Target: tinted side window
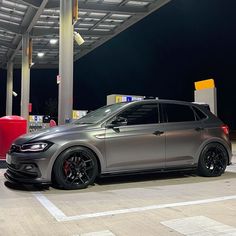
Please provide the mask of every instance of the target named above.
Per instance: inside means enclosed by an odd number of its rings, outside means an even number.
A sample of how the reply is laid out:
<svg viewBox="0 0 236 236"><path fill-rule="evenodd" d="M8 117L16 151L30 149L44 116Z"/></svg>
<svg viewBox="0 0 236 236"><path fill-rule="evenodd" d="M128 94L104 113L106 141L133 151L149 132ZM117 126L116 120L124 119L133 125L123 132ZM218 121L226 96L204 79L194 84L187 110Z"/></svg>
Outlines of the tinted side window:
<svg viewBox="0 0 236 236"><path fill-rule="evenodd" d="M201 111L199 111L201 110L195 107L192 107L197 116L198 120L202 120L206 118L208 117Z"/></svg>
<svg viewBox="0 0 236 236"><path fill-rule="evenodd" d="M151 104L142 104L131 107L126 110L120 114L118 115L121 117L123 117L127 119L128 123L127 125L136 125L149 124L158 123L158 105L154 103L149 103Z"/></svg>
<svg viewBox="0 0 236 236"><path fill-rule="evenodd" d="M197 120L195 118L195 115L193 111L190 106L177 104L163 104L163 111L165 115L165 121L168 122L180 122L193 121Z"/></svg>

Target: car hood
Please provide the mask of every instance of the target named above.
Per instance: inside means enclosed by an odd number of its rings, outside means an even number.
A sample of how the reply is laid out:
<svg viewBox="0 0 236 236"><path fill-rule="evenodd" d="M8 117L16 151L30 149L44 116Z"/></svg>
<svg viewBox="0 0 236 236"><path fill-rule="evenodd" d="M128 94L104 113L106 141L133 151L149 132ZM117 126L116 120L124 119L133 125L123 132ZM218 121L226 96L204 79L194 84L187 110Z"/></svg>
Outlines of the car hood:
<svg viewBox="0 0 236 236"><path fill-rule="evenodd" d="M93 127L94 129L94 126L90 125L83 125L69 124L67 125L57 126L30 133L21 136L13 142L16 144L21 144L29 142L44 140L48 140L59 137L60 136L65 135L69 133L77 132L81 132L92 128Z"/></svg>

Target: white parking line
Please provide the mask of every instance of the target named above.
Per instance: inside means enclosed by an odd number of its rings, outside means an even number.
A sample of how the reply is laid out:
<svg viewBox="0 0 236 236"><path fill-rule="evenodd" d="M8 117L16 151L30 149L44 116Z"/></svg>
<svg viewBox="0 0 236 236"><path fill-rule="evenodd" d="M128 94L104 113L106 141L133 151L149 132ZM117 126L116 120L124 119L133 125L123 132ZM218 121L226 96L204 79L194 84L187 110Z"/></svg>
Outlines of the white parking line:
<svg viewBox="0 0 236 236"><path fill-rule="evenodd" d="M236 172L236 164L235 163L227 167L226 171L229 172Z"/></svg>
<svg viewBox="0 0 236 236"><path fill-rule="evenodd" d="M94 232L86 233L78 235L72 235L75 236L115 236L115 234L114 234L110 231L109 230L105 230L105 231Z"/></svg>
<svg viewBox="0 0 236 236"><path fill-rule="evenodd" d="M36 198L48 211L57 221L62 221L65 217L66 219L66 215L58 208L48 199L42 194L39 192L33 194Z"/></svg>
<svg viewBox="0 0 236 236"><path fill-rule="evenodd" d="M4 174L6 171L6 169L0 169L0 176L4 176Z"/></svg>
<svg viewBox="0 0 236 236"><path fill-rule="evenodd" d="M74 216L67 216L49 200L41 193L39 192L34 194L36 198L47 210L56 220L60 222L63 221L69 221L87 219L91 218L107 216L116 215L122 214L139 212L151 210L161 209L175 207L194 205L204 204L223 201L230 200L234 200L236 199L236 195L219 197L217 198L213 198L200 200L181 202L165 204L155 205L145 206L143 207L129 208L117 210L100 212L87 214L83 214Z"/></svg>
<svg viewBox="0 0 236 236"><path fill-rule="evenodd" d="M218 235L223 236L235 236L236 234L236 228L221 223L204 216L198 216L194 217L191 217L172 220L162 222L160 223L184 235L189 236L214 236Z"/></svg>

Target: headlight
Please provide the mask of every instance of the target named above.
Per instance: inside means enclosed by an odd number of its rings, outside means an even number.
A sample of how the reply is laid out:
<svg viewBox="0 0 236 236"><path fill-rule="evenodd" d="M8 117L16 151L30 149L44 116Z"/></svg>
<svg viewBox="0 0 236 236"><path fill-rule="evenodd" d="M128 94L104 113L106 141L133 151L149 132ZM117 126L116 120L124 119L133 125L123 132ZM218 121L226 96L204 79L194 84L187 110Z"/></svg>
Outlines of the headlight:
<svg viewBox="0 0 236 236"><path fill-rule="evenodd" d="M31 143L25 144L21 146L19 151L22 152L39 152L47 150L52 144L47 142L39 142L35 143Z"/></svg>

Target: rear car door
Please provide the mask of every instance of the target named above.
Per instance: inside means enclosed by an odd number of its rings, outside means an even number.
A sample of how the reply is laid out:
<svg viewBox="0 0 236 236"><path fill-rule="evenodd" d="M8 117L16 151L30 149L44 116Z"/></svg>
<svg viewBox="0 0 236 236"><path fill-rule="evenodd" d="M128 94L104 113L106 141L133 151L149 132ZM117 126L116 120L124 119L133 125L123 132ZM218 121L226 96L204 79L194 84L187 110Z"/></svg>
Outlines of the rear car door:
<svg viewBox="0 0 236 236"><path fill-rule="evenodd" d="M114 171L125 171L141 169L150 169L163 168L165 159L165 136L162 132L162 124L159 123L159 107L157 102L150 102L148 103L134 104L116 116L117 117L122 117L127 119L127 125L106 129L106 140L105 138L106 153L107 169Z"/></svg>
<svg viewBox="0 0 236 236"><path fill-rule="evenodd" d="M162 121L165 125L166 145L166 168L175 168L190 167L194 165L194 158L197 151L202 142L202 122L198 119L197 115L193 109L191 105L180 104L176 103L161 103L162 117Z"/></svg>

